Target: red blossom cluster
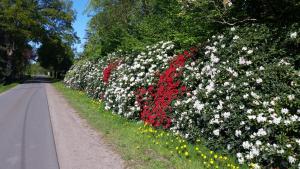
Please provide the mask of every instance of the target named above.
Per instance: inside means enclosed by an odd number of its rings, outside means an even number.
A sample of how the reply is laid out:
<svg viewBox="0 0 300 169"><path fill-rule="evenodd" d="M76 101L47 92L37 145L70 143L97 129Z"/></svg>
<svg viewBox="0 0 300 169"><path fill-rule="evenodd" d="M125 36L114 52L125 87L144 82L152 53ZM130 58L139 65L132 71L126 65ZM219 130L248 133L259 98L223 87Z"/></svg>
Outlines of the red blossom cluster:
<svg viewBox="0 0 300 169"><path fill-rule="evenodd" d="M148 123L155 127L159 127L168 128L171 126L171 118L166 113L172 111L171 103L180 96L186 92L186 87L181 85L181 81L179 79L182 73L180 70L181 67L184 67L186 60L190 58L196 51L193 47L190 51L186 51L182 54L177 55L170 63L169 68L167 69L159 75L159 81L155 87L151 85L147 88L143 87L138 89L136 93L136 99L139 104L141 108L141 112L140 115L142 120L146 123Z"/></svg>
<svg viewBox="0 0 300 169"><path fill-rule="evenodd" d="M106 85L107 84L109 83L109 79L112 71L116 69L120 63L120 62L121 61L118 60L114 61L109 64L108 65L108 66L103 69L103 81Z"/></svg>

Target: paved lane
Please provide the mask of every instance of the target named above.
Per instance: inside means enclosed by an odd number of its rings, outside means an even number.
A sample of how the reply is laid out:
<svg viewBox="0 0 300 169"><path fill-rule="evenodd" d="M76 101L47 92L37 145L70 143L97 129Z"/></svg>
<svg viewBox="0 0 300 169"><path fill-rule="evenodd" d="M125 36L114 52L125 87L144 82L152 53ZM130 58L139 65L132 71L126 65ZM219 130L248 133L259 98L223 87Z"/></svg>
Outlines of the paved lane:
<svg viewBox="0 0 300 169"><path fill-rule="evenodd" d="M19 85L15 88L3 94L0 94L0 169L59 169L53 136L52 128L49 113L48 102L44 83L28 83Z"/></svg>

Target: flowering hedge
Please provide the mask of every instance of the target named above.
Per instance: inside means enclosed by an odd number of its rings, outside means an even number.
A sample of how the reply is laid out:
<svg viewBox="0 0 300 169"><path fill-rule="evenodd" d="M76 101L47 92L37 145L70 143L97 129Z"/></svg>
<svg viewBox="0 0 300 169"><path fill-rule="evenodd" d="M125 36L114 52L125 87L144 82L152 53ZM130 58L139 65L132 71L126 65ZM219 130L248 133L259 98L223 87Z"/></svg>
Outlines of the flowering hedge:
<svg viewBox="0 0 300 169"><path fill-rule="evenodd" d="M300 41L297 35L298 30L291 32L287 31L286 39L279 39L278 42L272 42L273 34L267 27L253 25L246 29L232 28L223 35L214 36L198 48L185 51L181 54L174 55L174 44L170 42L161 42L136 55L128 54L122 57L118 54L114 54L96 61L82 61L72 67L65 79L65 83L70 87L87 91L92 97L101 99L105 102L106 108L116 113L131 119L140 119L156 127L168 129L191 140L195 140L200 137L207 139L207 145L216 149L224 148L228 152L235 153L240 163L247 163L256 169L262 166L268 168L300 168L300 162L300 91L299 52Z"/></svg>

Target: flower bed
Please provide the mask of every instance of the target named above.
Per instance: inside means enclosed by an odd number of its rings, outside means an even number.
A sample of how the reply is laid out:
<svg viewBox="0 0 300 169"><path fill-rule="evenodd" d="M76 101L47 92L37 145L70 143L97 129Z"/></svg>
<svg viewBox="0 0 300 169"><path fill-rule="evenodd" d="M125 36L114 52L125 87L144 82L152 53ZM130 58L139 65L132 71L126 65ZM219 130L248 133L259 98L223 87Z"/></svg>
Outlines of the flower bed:
<svg viewBox="0 0 300 169"><path fill-rule="evenodd" d="M122 57L118 54L100 59L96 62L86 61L78 62L68 73L65 79L66 85L78 89L84 90L94 97L105 101L106 108L118 114L131 119L139 119L160 128L169 129L173 132L193 141L200 137L205 139L208 147L216 149L221 149L236 154L239 163L246 163L255 168L262 166L268 168L298 168L300 164L300 139L299 135L300 129L300 87L299 56L296 52L300 41L296 34L287 31L287 38L274 43L273 36L270 29L264 26L253 25L246 29L231 28L222 35L214 36L202 45L196 53L194 49L177 55L173 54L174 43L168 42L161 42L136 55L130 54Z"/></svg>

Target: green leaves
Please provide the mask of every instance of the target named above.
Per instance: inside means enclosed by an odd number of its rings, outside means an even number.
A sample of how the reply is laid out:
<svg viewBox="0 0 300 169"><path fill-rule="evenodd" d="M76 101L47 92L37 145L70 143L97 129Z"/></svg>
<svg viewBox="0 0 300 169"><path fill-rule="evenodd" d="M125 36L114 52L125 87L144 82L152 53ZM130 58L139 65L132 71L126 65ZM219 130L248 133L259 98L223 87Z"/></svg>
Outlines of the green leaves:
<svg viewBox="0 0 300 169"><path fill-rule="evenodd" d="M53 41L58 40L60 49L62 50L62 53L68 57L73 57L73 53L70 47L77 39L72 27L72 23L75 18L74 12L71 8L73 3L69 0L60 1L62 0L17 0L13 1L7 0L2 0L0 3L0 47L2 46L0 58L4 64L0 66L0 70L7 70L6 65L12 65L7 72L12 72L7 75L1 71L0 76L0 81L3 76L18 76L24 73L25 68L28 63L28 59L23 56L24 51L31 50L28 44L29 42L44 43L46 42L49 48L57 47L57 43L48 43L48 41ZM66 61L63 55L55 55L54 59L52 55L48 55L53 51L46 51L50 53L45 53L41 57L48 56L54 60L62 60L62 62ZM71 62L64 63L66 67L70 66ZM6 56L9 50L10 52L10 56ZM41 64L45 66L45 63ZM3 48L4 50L2 55Z"/></svg>

